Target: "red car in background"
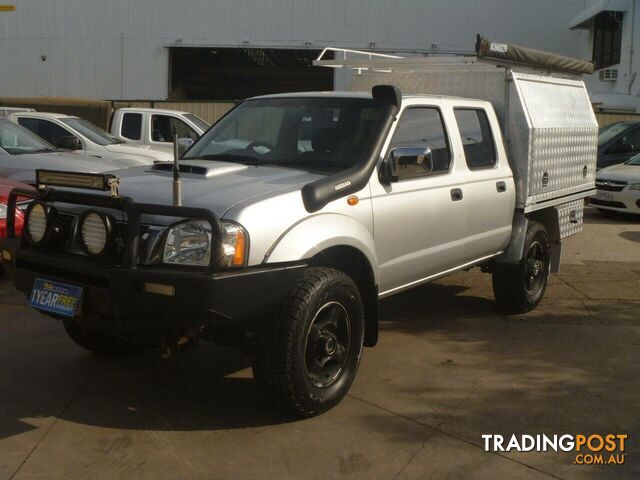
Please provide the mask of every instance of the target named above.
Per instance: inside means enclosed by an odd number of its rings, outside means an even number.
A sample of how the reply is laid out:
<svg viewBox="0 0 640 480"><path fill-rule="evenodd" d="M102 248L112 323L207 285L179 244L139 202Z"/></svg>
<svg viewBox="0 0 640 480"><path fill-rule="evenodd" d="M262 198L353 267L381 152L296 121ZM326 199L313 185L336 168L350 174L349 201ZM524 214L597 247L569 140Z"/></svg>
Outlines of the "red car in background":
<svg viewBox="0 0 640 480"><path fill-rule="evenodd" d="M6 235L6 222L8 198L12 188L34 189L31 186L3 178L0 178L0 238L4 238ZM23 227L24 216L23 212L18 208L16 216L16 233L20 234Z"/></svg>

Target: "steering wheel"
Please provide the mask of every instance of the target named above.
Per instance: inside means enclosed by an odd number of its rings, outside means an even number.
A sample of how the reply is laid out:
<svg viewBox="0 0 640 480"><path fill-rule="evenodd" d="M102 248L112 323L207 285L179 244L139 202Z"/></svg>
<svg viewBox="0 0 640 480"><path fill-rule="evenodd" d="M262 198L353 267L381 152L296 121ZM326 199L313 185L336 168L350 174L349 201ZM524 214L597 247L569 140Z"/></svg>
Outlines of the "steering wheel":
<svg viewBox="0 0 640 480"><path fill-rule="evenodd" d="M258 141L253 141L246 146L245 149L248 150L255 150L256 147L264 147L271 151L275 149L275 146L265 141L256 140Z"/></svg>

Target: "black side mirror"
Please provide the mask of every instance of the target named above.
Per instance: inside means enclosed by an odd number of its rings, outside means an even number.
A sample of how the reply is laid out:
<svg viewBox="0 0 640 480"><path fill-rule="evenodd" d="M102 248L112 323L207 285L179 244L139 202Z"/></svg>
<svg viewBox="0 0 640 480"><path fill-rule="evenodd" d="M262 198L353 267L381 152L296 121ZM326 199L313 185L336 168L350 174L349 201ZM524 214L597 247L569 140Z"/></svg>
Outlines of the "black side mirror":
<svg viewBox="0 0 640 480"><path fill-rule="evenodd" d="M82 145L81 140L74 136L65 136L59 138L56 142L56 147L60 149L71 150L82 150Z"/></svg>
<svg viewBox="0 0 640 480"><path fill-rule="evenodd" d="M383 183L389 183L398 181L400 174L404 172L407 177L423 175L433 171L433 155L431 149L423 147L399 147L391 150L387 158L380 167L380 181Z"/></svg>

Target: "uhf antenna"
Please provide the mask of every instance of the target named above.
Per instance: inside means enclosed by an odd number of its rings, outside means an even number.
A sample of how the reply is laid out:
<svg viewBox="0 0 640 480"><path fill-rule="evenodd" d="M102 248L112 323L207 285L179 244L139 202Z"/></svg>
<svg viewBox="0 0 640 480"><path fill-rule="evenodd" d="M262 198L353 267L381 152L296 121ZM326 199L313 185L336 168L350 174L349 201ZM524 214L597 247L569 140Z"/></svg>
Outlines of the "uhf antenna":
<svg viewBox="0 0 640 480"><path fill-rule="evenodd" d="M177 133L177 129L175 127L173 130L173 155L174 159L173 166L173 206L182 206L182 183L180 178L179 161L179 154Z"/></svg>

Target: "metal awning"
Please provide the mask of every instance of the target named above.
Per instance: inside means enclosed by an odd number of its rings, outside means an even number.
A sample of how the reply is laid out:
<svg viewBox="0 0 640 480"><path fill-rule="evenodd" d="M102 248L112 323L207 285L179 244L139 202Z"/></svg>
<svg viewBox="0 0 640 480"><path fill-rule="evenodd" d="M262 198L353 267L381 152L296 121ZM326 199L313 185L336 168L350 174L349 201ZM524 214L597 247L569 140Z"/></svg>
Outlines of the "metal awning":
<svg viewBox="0 0 640 480"><path fill-rule="evenodd" d="M569 26L570 29L586 29L590 28L590 22L595 16L604 11L625 12L630 9L630 0L599 0L589 7L581 12L572 19Z"/></svg>

